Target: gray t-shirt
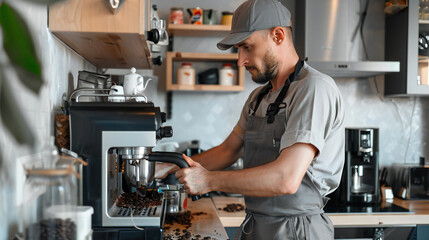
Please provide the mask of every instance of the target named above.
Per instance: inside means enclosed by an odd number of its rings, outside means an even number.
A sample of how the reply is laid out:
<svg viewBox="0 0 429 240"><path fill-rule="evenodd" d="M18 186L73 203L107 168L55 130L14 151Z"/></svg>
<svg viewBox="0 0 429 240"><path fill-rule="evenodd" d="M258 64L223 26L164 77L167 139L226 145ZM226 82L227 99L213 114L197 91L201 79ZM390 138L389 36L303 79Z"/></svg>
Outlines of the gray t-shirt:
<svg viewBox="0 0 429 240"><path fill-rule="evenodd" d="M287 104L286 108L281 109L279 113L285 112L285 131L282 136L280 146L280 151L285 148L291 146L296 143L310 143L318 149L318 154L308 168L307 173L318 189L323 197L335 190L339 185L343 168L345 155L344 150L345 141L344 122L344 108L340 92L332 78L326 75L321 73L304 63L304 65L294 82L292 82L284 100ZM243 140L246 129L246 125L255 103L258 94L264 86L260 86L251 93L244 106L239 120L237 124L234 128L234 132ZM273 92L269 92L262 100L255 114L257 116L265 116L267 108L270 103L274 102L281 90L281 88Z"/></svg>

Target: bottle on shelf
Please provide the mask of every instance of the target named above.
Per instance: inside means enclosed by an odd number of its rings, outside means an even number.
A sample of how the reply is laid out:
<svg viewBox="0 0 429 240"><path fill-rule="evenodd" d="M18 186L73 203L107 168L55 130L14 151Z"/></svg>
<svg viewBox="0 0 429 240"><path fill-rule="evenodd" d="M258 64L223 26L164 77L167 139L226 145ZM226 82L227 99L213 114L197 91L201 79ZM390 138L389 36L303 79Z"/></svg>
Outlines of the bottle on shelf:
<svg viewBox="0 0 429 240"><path fill-rule="evenodd" d="M233 69L231 63L224 63L223 66L223 68L219 70L219 84L222 85L227 86L231 86L236 84L236 70Z"/></svg>
<svg viewBox="0 0 429 240"><path fill-rule="evenodd" d="M177 83L181 85L195 85L195 69L193 68L191 63L185 62L184 62L177 72Z"/></svg>

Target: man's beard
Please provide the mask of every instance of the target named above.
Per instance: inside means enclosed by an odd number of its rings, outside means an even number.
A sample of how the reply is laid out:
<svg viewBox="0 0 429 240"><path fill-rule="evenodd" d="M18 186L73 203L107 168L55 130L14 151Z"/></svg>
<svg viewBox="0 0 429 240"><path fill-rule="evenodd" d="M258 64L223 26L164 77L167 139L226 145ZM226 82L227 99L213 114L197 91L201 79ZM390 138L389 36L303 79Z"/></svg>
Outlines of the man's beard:
<svg viewBox="0 0 429 240"><path fill-rule="evenodd" d="M275 60L273 54L269 50L264 57L263 59L265 64L265 72L261 73L257 68L252 66L246 67L247 70L251 69L255 69L258 73L254 78L252 75L252 80L256 83L260 84L264 84L276 77L278 68L278 64Z"/></svg>

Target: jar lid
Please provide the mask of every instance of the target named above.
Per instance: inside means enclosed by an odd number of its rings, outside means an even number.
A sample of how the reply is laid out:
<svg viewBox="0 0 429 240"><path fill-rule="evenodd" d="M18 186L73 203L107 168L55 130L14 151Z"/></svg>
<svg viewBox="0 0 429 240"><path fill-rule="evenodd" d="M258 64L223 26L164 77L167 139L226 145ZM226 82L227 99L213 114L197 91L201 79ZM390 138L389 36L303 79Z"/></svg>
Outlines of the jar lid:
<svg viewBox="0 0 429 240"><path fill-rule="evenodd" d="M225 63L224 62L223 67L232 67L232 64L230 63Z"/></svg>
<svg viewBox="0 0 429 240"><path fill-rule="evenodd" d="M52 168L47 169L43 168L31 169L25 169L26 173L29 177L30 175L39 176L66 176L74 173L74 171L72 168L68 167L69 168L56 168L52 169Z"/></svg>
<svg viewBox="0 0 429 240"><path fill-rule="evenodd" d="M28 176L48 176L46 177L53 176L65 176L73 174L78 178L80 178L80 174L75 171L74 172L73 165L68 165L68 167L47 168L36 168L28 169L24 168L25 171Z"/></svg>
<svg viewBox="0 0 429 240"><path fill-rule="evenodd" d="M223 14L221 15L233 15L234 13L235 12L225 11L221 13Z"/></svg>
<svg viewBox="0 0 429 240"><path fill-rule="evenodd" d="M184 62L183 64L182 62L182 66L192 66L192 64L188 62Z"/></svg>
<svg viewBox="0 0 429 240"><path fill-rule="evenodd" d="M183 8L179 7L171 7L170 10L173 11L183 11Z"/></svg>

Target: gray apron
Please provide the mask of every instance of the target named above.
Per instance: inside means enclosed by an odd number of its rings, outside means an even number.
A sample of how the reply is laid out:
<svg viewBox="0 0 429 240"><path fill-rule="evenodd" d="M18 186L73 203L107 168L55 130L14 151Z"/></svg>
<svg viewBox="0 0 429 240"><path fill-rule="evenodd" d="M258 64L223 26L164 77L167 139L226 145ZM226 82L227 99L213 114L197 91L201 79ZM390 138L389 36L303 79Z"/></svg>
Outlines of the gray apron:
<svg viewBox="0 0 429 240"><path fill-rule="evenodd" d="M326 202L322 197L319 191L306 173L297 192L292 195L286 195L271 197L245 197L246 211L246 217L240 228L238 239L266 240L301 239L334 239L334 230L333 225L329 218L324 214L323 208ZM264 95L266 95L270 89L270 84L260 92L256 100L255 108L251 112L246 126L246 130L244 138L244 168L250 168L265 164L276 160L279 155L280 140L285 130L285 111L278 113L281 108L285 108L286 104L282 102L286 94L290 84L295 78L304 63L299 60L294 72L289 76L288 80L274 103L270 104L265 117L259 117L254 115Z"/></svg>

